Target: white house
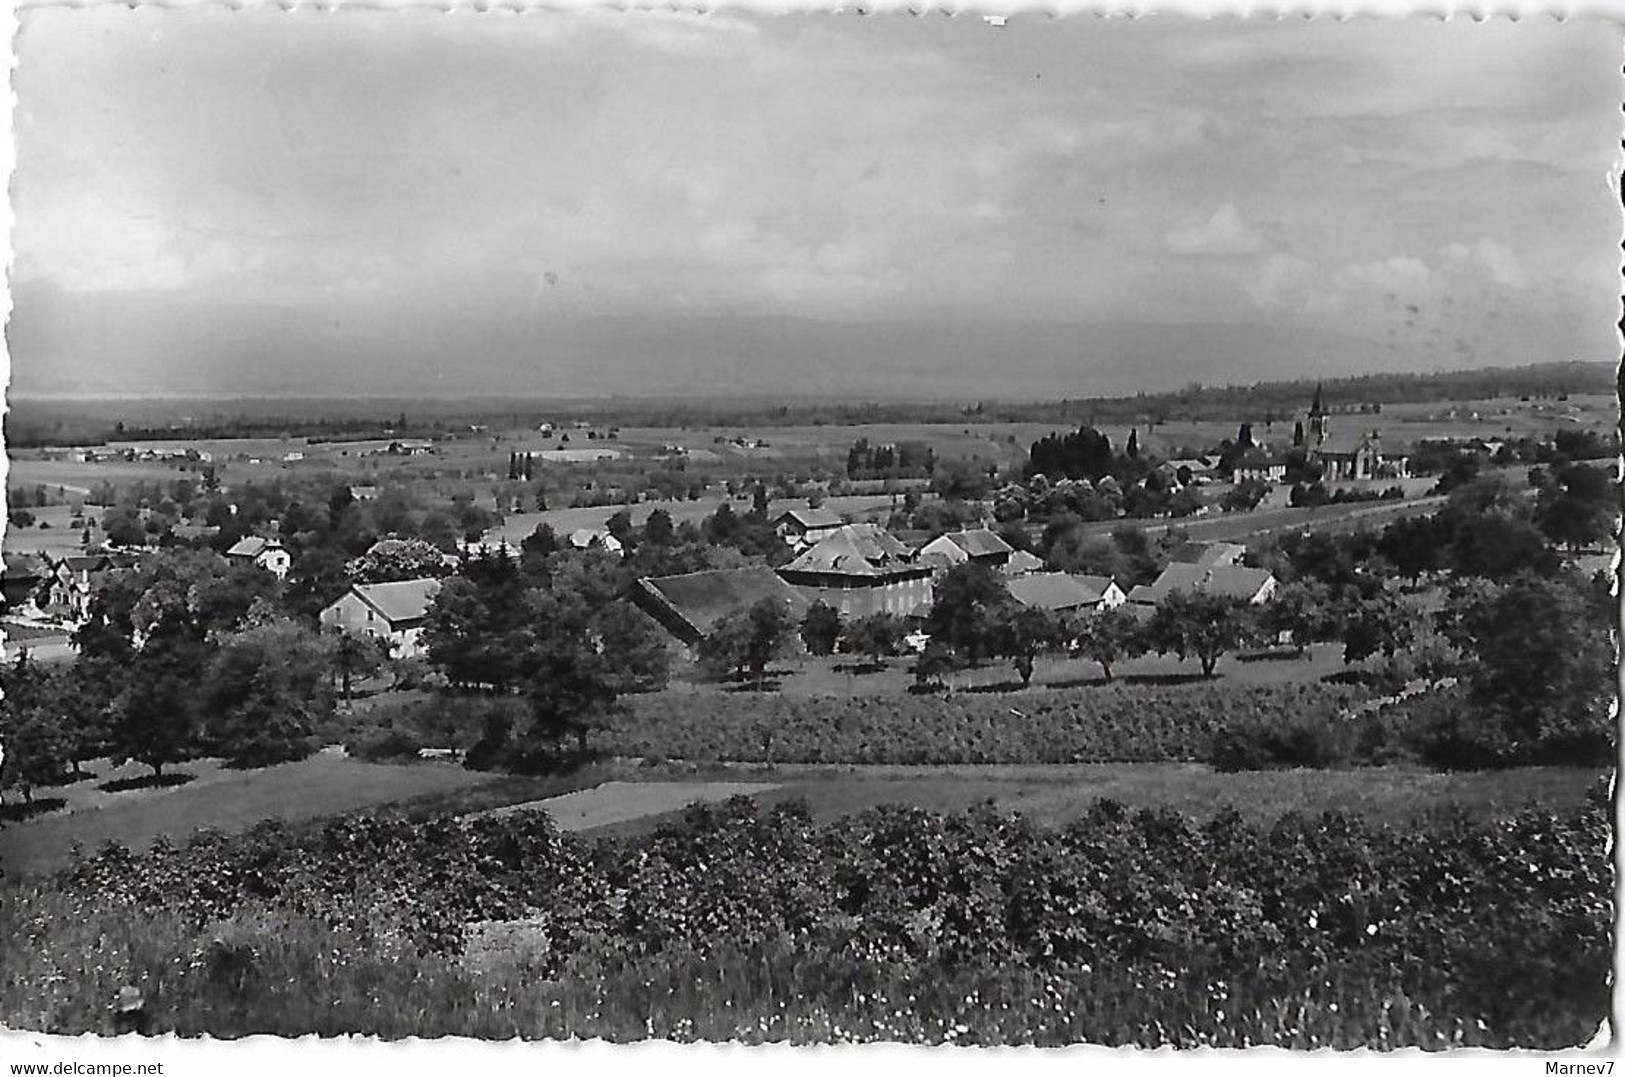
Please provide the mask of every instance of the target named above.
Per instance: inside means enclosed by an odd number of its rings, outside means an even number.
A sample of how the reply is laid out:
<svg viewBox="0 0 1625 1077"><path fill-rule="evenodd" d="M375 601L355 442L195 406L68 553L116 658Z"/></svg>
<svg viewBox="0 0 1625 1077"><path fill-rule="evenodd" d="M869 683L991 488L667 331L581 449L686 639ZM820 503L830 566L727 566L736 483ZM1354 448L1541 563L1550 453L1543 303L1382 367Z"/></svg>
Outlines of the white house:
<svg viewBox="0 0 1625 1077"><path fill-rule="evenodd" d="M1147 607L1156 606L1173 591L1182 590L1215 595L1254 605L1260 605L1272 600L1279 583L1269 570L1238 565L1205 565L1176 562L1167 566L1152 584L1135 586L1128 594L1128 601L1136 606Z"/></svg>
<svg viewBox="0 0 1625 1077"><path fill-rule="evenodd" d="M604 529L582 528L571 533L568 540L571 547L577 550L599 549L617 556L623 556L623 543Z"/></svg>
<svg viewBox="0 0 1625 1077"><path fill-rule="evenodd" d="M374 584L353 584L347 592L320 613L320 622L324 627L335 628L356 635L385 640L390 643L392 657L407 659L419 657L425 653L421 634L426 615L442 584L439 579L424 578Z"/></svg>
<svg viewBox="0 0 1625 1077"><path fill-rule="evenodd" d="M279 579L284 579L291 567L291 555L277 538L244 537L224 553L227 560L235 564L251 564L263 569Z"/></svg>
<svg viewBox="0 0 1625 1077"><path fill-rule="evenodd" d="M1113 610L1126 601L1126 595L1113 579L1107 576L1074 575L1061 572L1038 572L1012 578L1006 583L1011 596L1024 606L1056 612Z"/></svg>

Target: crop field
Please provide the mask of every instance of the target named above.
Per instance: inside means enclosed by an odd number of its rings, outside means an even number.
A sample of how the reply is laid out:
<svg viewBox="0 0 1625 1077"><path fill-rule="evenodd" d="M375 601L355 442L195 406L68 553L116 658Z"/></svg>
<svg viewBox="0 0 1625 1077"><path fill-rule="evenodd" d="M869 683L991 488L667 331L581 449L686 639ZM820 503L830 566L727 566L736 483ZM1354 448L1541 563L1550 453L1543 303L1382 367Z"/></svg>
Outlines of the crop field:
<svg viewBox="0 0 1625 1077"><path fill-rule="evenodd" d="M1607 812L1598 803L1501 819L1450 818L1381 826L1351 816L1287 814L1259 822L1229 811L1204 818L1098 802L1060 831L988 808L949 813L887 808L823 823L798 806L766 808L739 797L719 807L696 807L657 831L600 843L561 833L540 812L469 821L345 818L302 832L274 826L157 847L145 856L111 848L55 878L12 887L0 909L0 1023L66 1035L103 1028L102 1000L135 983L149 994L151 1032L217 1036L318 1034L776 1041L811 1043L882 1039L917 1043L1335 1047L1570 1047L1587 1042L1607 1015L1612 893Z"/></svg>

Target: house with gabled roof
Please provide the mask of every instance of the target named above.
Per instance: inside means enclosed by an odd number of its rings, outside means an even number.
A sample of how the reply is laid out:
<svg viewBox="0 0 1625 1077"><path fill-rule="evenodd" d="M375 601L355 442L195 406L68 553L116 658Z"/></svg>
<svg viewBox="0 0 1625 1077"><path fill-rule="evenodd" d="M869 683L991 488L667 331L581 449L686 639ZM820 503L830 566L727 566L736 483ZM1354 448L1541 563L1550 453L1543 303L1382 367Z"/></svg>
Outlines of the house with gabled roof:
<svg viewBox="0 0 1625 1077"><path fill-rule="evenodd" d="M932 601L932 565L876 524L851 524L842 526L778 570L780 576L798 590L809 603L821 601L841 612L843 617L857 618L883 612L909 617L929 608Z"/></svg>
<svg viewBox="0 0 1625 1077"><path fill-rule="evenodd" d="M1285 455L1258 448L1251 448L1234 460L1231 466L1231 480L1234 485L1249 481L1273 483L1285 481L1287 462Z"/></svg>
<svg viewBox="0 0 1625 1077"><path fill-rule="evenodd" d="M1097 611L1115 608L1126 601L1126 595L1110 576L1077 575L1060 572L1044 572L1024 575L1010 579L1006 586L1012 597L1023 606L1056 612Z"/></svg>
<svg viewBox="0 0 1625 1077"><path fill-rule="evenodd" d="M1012 547L987 527L945 533L925 544L920 551L921 556L941 557L950 566L971 563L982 564L994 569L1004 565L1015 551Z"/></svg>
<svg viewBox="0 0 1625 1077"><path fill-rule="evenodd" d="M1005 563L999 566L999 571L1004 575L1013 577L1044 571L1045 565L1043 559L1028 551L1015 548Z"/></svg>
<svg viewBox="0 0 1625 1077"><path fill-rule="evenodd" d="M1260 605L1272 599L1279 583L1269 570L1238 565L1202 565L1176 562L1166 567L1153 583L1135 586L1127 595L1128 604L1141 607L1154 607L1174 591L1181 590L1219 596L1254 605Z"/></svg>
<svg viewBox="0 0 1625 1077"><path fill-rule="evenodd" d="M583 551L597 549L619 557L624 555L623 543L603 528L581 528L572 532L568 537L568 543L574 550Z"/></svg>
<svg viewBox="0 0 1625 1077"><path fill-rule="evenodd" d="M640 578L630 594L631 600L676 639L690 646L696 645L724 619L746 611L765 598L782 603L789 615L798 622L805 614L810 604L800 591L766 566L744 566L739 568L701 571L668 576Z"/></svg>
<svg viewBox="0 0 1625 1077"><path fill-rule="evenodd" d="M846 523L839 514L825 508L793 507L779 514L772 523L776 533L794 549L801 550L810 547L841 528Z"/></svg>
<svg viewBox="0 0 1625 1077"><path fill-rule="evenodd" d="M291 567L291 555L278 539L255 536L242 538L225 552L225 558L233 564L252 565L270 573L278 579L284 579Z"/></svg>
<svg viewBox="0 0 1625 1077"><path fill-rule="evenodd" d="M420 636L428 613L441 586L441 580L434 578L418 579L370 584L352 584L347 592L321 612L320 621L323 626L356 635L388 641L393 657L407 659L420 657L426 653Z"/></svg>

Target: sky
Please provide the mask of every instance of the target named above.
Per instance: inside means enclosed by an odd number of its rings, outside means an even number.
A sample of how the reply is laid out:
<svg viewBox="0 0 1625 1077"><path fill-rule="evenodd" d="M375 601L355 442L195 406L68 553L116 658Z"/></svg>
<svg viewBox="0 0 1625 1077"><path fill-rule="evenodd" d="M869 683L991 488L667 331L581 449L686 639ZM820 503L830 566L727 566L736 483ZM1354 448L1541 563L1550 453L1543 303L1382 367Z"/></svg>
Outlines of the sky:
<svg viewBox="0 0 1625 1077"><path fill-rule="evenodd" d="M1621 29L1600 21L1059 19L1019 15L1000 28L968 17L381 10L162 8L145 5L25 10L17 48L11 351L14 396L117 393L595 396L815 395L894 399L1079 397L1294 377L1619 358Z"/></svg>

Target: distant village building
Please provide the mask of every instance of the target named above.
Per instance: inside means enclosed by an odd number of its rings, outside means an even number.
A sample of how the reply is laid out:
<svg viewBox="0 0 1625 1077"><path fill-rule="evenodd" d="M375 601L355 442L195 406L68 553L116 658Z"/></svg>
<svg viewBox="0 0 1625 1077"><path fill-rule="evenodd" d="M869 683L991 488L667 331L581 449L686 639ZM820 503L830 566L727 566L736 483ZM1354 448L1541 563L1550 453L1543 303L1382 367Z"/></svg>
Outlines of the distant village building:
<svg viewBox="0 0 1625 1077"><path fill-rule="evenodd" d="M1308 415L1307 440L1308 459L1321 465L1323 479L1354 480L1385 478L1402 478L1408 476L1408 455L1383 450L1380 430L1335 434L1331 431L1329 417L1323 406L1321 389L1317 386Z"/></svg>
<svg viewBox="0 0 1625 1077"><path fill-rule="evenodd" d="M841 528L846 523L839 514L824 508L797 507L785 510L774 521L775 532L794 549L800 550L810 547Z"/></svg>
<svg viewBox="0 0 1625 1077"><path fill-rule="evenodd" d="M1259 448L1252 448L1236 458L1231 467L1231 482L1238 485L1244 482L1257 481L1272 484L1282 482L1286 478L1287 460L1283 455Z"/></svg>
<svg viewBox="0 0 1625 1077"><path fill-rule="evenodd" d="M384 640L390 644L392 657L407 659L422 657L426 652L421 640L422 629L429 609L441 586L441 580L430 578L370 584L353 584L347 592L320 613L320 622L324 627L333 628L355 635Z"/></svg>
<svg viewBox="0 0 1625 1077"><path fill-rule="evenodd" d="M632 601L680 642L692 646L697 645L723 619L746 611L764 599L780 602L793 619L800 621L810 604L801 592L765 566L747 566L733 569L702 571L670 576L641 578L631 593Z"/></svg>
<svg viewBox="0 0 1625 1077"><path fill-rule="evenodd" d="M375 500L378 495L378 487L372 484L349 485L349 492L353 501L366 501Z"/></svg>
<svg viewBox="0 0 1625 1077"><path fill-rule="evenodd" d="M568 537L569 544L574 550L583 551L595 549L610 553L618 557L624 554L623 543L605 529L582 528L574 531Z"/></svg>
<svg viewBox="0 0 1625 1077"><path fill-rule="evenodd" d="M291 567L291 555L278 539L257 537L242 538L224 553L230 563L253 565L267 571L280 580L285 578Z"/></svg>
<svg viewBox="0 0 1625 1077"><path fill-rule="evenodd" d="M133 567L138 563L138 557L128 553L91 553L80 555L71 555L51 560L49 566L49 580L41 610L45 615L72 622L83 622L88 616L88 610L95 586L108 573Z"/></svg>
<svg viewBox="0 0 1625 1077"><path fill-rule="evenodd" d="M1113 609L1123 604L1127 597L1112 577L1068 574L1061 572L1044 572L1024 575L1010 580L1007 586L1012 597L1023 606L1055 612L1092 612Z"/></svg>
<svg viewBox="0 0 1625 1077"><path fill-rule="evenodd" d="M1015 551L1011 546L990 529L977 528L943 534L922 546L920 552L921 558L940 558L948 566L973 563L996 569L1005 565Z"/></svg>
<svg viewBox="0 0 1625 1077"><path fill-rule="evenodd" d="M850 524L840 527L779 570L780 577L797 588L809 603L822 601L850 619L883 612L906 616L925 612L933 600L933 568L886 531L875 524Z"/></svg>

